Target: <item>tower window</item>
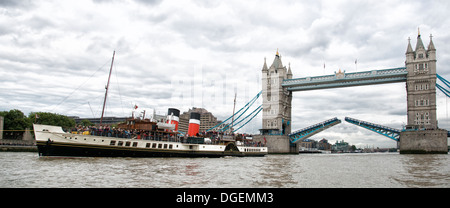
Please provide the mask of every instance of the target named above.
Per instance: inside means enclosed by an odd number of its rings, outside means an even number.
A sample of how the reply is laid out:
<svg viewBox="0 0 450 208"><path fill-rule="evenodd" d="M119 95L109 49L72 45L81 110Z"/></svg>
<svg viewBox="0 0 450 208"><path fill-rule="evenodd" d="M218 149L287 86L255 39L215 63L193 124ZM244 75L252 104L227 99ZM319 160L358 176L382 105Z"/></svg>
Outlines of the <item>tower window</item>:
<svg viewBox="0 0 450 208"><path fill-rule="evenodd" d="M423 58L423 54L421 52L418 57L421 58Z"/></svg>

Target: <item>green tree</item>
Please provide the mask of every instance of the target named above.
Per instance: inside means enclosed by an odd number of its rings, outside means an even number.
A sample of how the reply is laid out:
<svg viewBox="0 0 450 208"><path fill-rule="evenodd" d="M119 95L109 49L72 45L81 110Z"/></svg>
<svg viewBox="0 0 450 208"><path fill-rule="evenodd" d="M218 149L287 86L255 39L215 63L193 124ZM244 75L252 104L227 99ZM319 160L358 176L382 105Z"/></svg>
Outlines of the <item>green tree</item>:
<svg viewBox="0 0 450 208"><path fill-rule="evenodd" d="M56 126L60 126L64 128L67 128L74 127L76 124L75 120L66 116L47 112L31 112L28 117L28 118L34 122L35 121L39 124L51 125Z"/></svg>
<svg viewBox="0 0 450 208"><path fill-rule="evenodd" d="M11 139L16 139L21 138L24 132L22 131L31 126L31 122L21 111L17 109L12 109L14 110L0 112L0 116L4 117L4 128L5 132L2 132L4 137L4 138ZM14 131L20 131L18 132L12 132Z"/></svg>
<svg viewBox="0 0 450 208"><path fill-rule="evenodd" d="M17 109L12 109L14 110L0 112L0 116L4 117L4 130L24 130L29 127L30 127L31 122L30 121L21 111Z"/></svg>
<svg viewBox="0 0 450 208"><path fill-rule="evenodd" d="M87 119L85 119L80 122L82 126L93 126L94 124Z"/></svg>

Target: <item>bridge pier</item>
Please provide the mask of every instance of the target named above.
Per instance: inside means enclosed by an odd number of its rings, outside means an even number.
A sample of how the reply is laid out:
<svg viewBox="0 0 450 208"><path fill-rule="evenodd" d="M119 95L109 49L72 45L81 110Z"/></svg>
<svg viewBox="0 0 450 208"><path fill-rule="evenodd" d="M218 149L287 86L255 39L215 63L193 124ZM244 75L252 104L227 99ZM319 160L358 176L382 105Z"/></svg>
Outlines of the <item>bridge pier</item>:
<svg viewBox="0 0 450 208"><path fill-rule="evenodd" d="M299 149L297 145L296 144L292 145L290 141L289 136L285 135L254 135L252 139L256 142L260 142L264 144L266 141L266 145L268 148L269 154L299 154Z"/></svg>
<svg viewBox="0 0 450 208"><path fill-rule="evenodd" d="M448 154L447 137L447 130L441 129L435 130L422 130L402 131L400 134L400 154Z"/></svg>

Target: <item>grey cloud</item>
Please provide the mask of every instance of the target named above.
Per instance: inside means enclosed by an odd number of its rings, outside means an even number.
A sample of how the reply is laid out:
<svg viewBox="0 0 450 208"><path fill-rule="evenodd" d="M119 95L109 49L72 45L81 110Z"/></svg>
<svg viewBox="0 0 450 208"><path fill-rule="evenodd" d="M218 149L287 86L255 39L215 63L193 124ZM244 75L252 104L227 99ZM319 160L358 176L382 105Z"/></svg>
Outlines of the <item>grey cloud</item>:
<svg viewBox="0 0 450 208"><path fill-rule="evenodd" d="M145 5L156 5L161 3L163 1L161 0L134 0L137 2L141 3Z"/></svg>
<svg viewBox="0 0 450 208"><path fill-rule="evenodd" d="M1 1L0 2L0 7L13 8L29 8L33 6L34 5L34 1L28 0L19 1L13 0L3 0Z"/></svg>

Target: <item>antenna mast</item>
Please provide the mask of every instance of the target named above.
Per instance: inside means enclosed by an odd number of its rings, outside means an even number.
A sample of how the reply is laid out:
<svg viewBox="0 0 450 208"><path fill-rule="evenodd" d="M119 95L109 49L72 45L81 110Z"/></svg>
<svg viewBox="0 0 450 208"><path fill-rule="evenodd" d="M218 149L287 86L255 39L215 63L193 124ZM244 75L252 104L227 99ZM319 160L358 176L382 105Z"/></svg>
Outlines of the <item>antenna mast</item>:
<svg viewBox="0 0 450 208"><path fill-rule="evenodd" d="M106 102L107 96L110 80L113 64L114 60L115 52L114 50L113 55L110 69L107 85L105 88L106 90L104 100L102 112L100 123L100 125L102 125L102 121L103 119L104 113Z"/></svg>

